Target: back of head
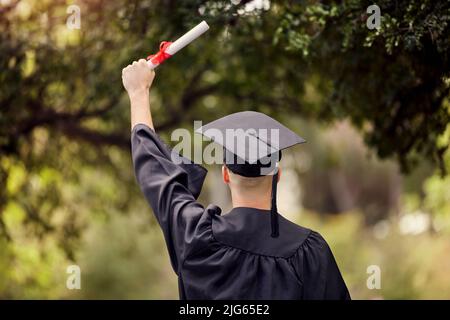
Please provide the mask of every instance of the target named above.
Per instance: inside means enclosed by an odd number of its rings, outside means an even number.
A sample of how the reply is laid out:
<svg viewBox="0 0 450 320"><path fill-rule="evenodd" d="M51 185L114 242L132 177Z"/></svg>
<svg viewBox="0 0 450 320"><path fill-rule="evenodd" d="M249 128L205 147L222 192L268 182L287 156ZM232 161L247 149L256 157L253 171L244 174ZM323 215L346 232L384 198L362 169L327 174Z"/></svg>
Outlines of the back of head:
<svg viewBox="0 0 450 320"><path fill-rule="evenodd" d="M230 179L229 184L230 188L236 189L243 193L266 192L270 192L271 188L271 183L272 177L271 175L255 177L247 177L234 173L229 170Z"/></svg>
<svg viewBox="0 0 450 320"><path fill-rule="evenodd" d="M270 203L272 188L272 175L253 177L247 177L233 172L225 166L223 166L223 181L229 186L233 203L233 206L255 207L256 208L266 209L270 208Z"/></svg>

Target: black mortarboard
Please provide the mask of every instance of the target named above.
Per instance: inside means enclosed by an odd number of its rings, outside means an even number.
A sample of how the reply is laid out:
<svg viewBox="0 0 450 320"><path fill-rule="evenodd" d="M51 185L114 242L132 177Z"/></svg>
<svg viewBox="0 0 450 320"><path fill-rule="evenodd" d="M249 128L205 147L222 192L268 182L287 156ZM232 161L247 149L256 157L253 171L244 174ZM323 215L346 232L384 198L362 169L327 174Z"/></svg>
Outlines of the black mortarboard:
<svg viewBox="0 0 450 320"><path fill-rule="evenodd" d="M271 208L271 233L272 237L278 237L278 218L276 202L276 196L278 175L277 166L278 162L281 158L281 150L288 148L297 144L304 143L305 140L289 129L277 121L262 113L251 111L245 111L232 114L209 123L196 130L198 132L223 146L224 150L224 163L231 171L237 174L248 177L256 177L271 174L273 174L272 183Z"/></svg>

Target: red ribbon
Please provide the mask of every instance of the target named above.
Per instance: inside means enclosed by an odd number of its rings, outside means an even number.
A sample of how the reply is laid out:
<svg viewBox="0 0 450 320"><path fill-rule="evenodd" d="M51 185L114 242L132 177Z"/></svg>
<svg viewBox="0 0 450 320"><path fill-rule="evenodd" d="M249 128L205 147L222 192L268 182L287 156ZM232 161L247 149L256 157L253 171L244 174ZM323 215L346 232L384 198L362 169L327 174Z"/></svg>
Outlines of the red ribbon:
<svg viewBox="0 0 450 320"><path fill-rule="evenodd" d="M151 55L150 54L147 58L147 60L150 60L154 65L158 65L162 63L167 59L171 57L170 53L169 55L165 50L173 43L168 41L164 41L160 43L160 48L158 53Z"/></svg>

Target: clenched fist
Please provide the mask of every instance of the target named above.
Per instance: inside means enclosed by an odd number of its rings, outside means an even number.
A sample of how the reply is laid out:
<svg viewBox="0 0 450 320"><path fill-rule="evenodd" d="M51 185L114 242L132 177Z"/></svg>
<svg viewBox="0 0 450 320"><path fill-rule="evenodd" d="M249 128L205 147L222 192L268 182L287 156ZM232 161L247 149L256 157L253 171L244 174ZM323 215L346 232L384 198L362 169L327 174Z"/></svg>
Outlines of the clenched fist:
<svg viewBox="0 0 450 320"><path fill-rule="evenodd" d="M148 91L152 83L155 76L155 71L151 70L145 59L140 59L139 61L135 61L131 64L126 67L122 70L122 78L123 84L125 88L130 96L134 94Z"/></svg>

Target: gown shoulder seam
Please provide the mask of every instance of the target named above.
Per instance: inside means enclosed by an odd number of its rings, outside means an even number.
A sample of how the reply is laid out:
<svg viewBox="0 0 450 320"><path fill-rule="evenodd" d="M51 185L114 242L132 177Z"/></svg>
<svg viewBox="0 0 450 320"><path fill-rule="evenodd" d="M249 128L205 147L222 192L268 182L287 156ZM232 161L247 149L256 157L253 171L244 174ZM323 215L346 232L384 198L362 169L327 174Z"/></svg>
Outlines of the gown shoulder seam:
<svg viewBox="0 0 450 320"><path fill-rule="evenodd" d="M300 244L293 252L293 253L286 257L282 256L268 255L254 252L238 247L225 243L217 239L214 233L213 225L213 221L211 219L211 235L213 240L221 245L225 247L236 249L249 254L266 257L273 258L279 258L287 260L291 259L298 251L301 248L312 233L312 230L309 230L308 236L303 240Z"/></svg>
<svg viewBox="0 0 450 320"><path fill-rule="evenodd" d="M312 230L308 230L308 234L307 236L299 245L287 259L289 259L296 255L300 249L301 248L302 248L313 232Z"/></svg>

